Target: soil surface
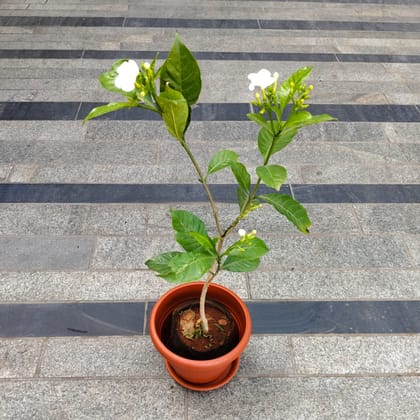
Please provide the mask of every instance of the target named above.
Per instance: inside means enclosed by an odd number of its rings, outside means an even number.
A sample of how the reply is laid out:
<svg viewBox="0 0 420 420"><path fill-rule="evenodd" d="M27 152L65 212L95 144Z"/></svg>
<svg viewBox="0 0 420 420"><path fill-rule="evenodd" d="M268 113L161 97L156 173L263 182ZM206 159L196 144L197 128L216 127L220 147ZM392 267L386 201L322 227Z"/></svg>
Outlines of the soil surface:
<svg viewBox="0 0 420 420"><path fill-rule="evenodd" d="M198 303L191 303L180 308L175 311L172 316L170 339L168 344L173 351L182 356L199 360L210 359L221 356L229 351L237 344L238 336L236 325L231 315L220 305L214 302L207 301L206 306L206 315L208 319L209 328L208 332L202 332Z"/></svg>

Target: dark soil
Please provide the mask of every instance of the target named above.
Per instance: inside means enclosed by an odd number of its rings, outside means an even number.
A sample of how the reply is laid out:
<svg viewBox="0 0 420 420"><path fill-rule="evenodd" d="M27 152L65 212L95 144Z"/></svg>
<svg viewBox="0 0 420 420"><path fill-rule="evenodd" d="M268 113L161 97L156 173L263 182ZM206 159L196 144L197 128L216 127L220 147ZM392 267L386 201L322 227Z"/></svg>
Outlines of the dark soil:
<svg viewBox="0 0 420 420"><path fill-rule="evenodd" d="M167 345L173 352L184 357L197 360L203 360L215 358L227 353L238 343L238 334L236 325L231 315L220 305L211 301L206 301L206 314L209 326L209 330L207 333L202 331L199 312L199 304L194 302L185 304L173 312L171 321L169 339Z"/></svg>

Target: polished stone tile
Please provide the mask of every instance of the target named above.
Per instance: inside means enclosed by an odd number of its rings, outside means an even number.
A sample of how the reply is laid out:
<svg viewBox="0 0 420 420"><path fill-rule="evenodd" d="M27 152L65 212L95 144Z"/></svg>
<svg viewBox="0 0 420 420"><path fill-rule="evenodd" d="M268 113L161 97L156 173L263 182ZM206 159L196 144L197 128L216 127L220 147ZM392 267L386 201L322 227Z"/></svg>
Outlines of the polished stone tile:
<svg viewBox="0 0 420 420"><path fill-rule="evenodd" d="M359 203L418 203L420 196L420 186L416 184L370 184L361 185L357 184L319 185L302 184L292 186L294 197L299 201L305 203L342 203L346 202Z"/></svg>
<svg viewBox="0 0 420 420"><path fill-rule="evenodd" d="M80 104L76 102L75 103L69 102L64 103L62 102L37 103L29 102L9 102L7 103L0 103L0 119L3 120L74 120L76 117L78 109Z"/></svg>
<svg viewBox="0 0 420 420"><path fill-rule="evenodd" d="M197 184L59 184L52 183L48 184L0 184L0 202L5 203L167 203L178 202L182 196L184 202L198 202L207 201L207 196L201 185ZM226 202L236 202L236 186L229 184L215 184L210 185L215 201ZM282 185L281 193L290 194L290 189L288 185ZM259 191L263 193L275 191L262 186Z"/></svg>
<svg viewBox="0 0 420 420"><path fill-rule="evenodd" d="M365 105L313 104L310 111L314 114L328 113L343 122L348 121L381 122L420 122L420 113L414 105ZM83 119L93 107L104 104L102 103L82 103L79 110L80 102L1 102L0 107L0 120L62 120ZM192 119L202 121L247 121L246 114L250 111L247 103L202 103L193 109ZM99 117L100 120L159 120L160 116L143 109L136 108L134 109L125 109Z"/></svg>
<svg viewBox="0 0 420 420"><path fill-rule="evenodd" d="M298 333L311 334L319 333L340 334L370 333L374 334L393 333L412 333L420 331L420 318L418 314L420 306L420 301L317 301L309 302L252 302L248 304L252 316L254 333L267 334L294 334Z"/></svg>
<svg viewBox="0 0 420 420"><path fill-rule="evenodd" d="M0 49L0 59L13 59L17 58L24 59L75 59L82 58L83 50L66 50L62 49L54 50L30 49Z"/></svg>
<svg viewBox="0 0 420 420"><path fill-rule="evenodd" d="M142 334L144 323L144 303L137 302L123 303L115 303L110 302L106 303L42 304L22 304L0 305L0 335L4 337L21 337L25 336L36 337L50 336L127 335L135 335Z"/></svg>

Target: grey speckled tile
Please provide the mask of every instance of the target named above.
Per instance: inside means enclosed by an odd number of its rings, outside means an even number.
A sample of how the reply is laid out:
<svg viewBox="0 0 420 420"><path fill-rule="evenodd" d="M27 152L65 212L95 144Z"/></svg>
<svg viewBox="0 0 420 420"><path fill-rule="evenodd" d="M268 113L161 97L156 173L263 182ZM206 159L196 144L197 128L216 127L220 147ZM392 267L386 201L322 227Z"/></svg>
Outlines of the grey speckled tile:
<svg viewBox="0 0 420 420"><path fill-rule="evenodd" d="M406 237L406 243L412 257L415 266L420 267L420 237L413 235Z"/></svg>
<svg viewBox="0 0 420 420"><path fill-rule="evenodd" d="M313 270L303 271L297 270L273 271L269 272L257 271L249 273L251 299L313 299L317 300L344 299L407 299L420 299L420 272L416 270L384 270L376 269L374 270Z"/></svg>
<svg viewBox="0 0 420 420"><path fill-rule="evenodd" d="M206 419L253 419L258 420L262 418L277 419L364 419L392 419L396 418L410 420L417 418L420 410L420 402L418 396L420 392L420 377L401 377L333 378L299 377L297 378L247 378L236 379L223 388L209 394L195 393L188 393L189 415L194 418L206 413ZM228 414L225 407L229 407Z"/></svg>
<svg viewBox="0 0 420 420"><path fill-rule="evenodd" d="M122 377L133 376L146 378L165 376L165 370L163 361L159 353L155 351L149 337L136 336L132 337L117 337L82 337L60 338L49 338L40 366L40 377L110 377L115 376Z"/></svg>
<svg viewBox="0 0 420 420"><path fill-rule="evenodd" d="M364 205L354 205L356 215L360 222L363 231L367 234L373 234L377 232L396 234L420 234L420 204L384 204L372 205L366 204Z"/></svg>
<svg viewBox="0 0 420 420"><path fill-rule="evenodd" d="M416 335L409 336L339 336L291 337L296 364L297 372L301 374L335 374L420 374L420 336Z"/></svg>
<svg viewBox="0 0 420 420"><path fill-rule="evenodd" d="M4 270L38 270L42 269L46 270L63 269L86 269L89 264L91 255L93 248L93 240L89 238L78 237L74 238L56 237L47 238L39 237L28 238L0 237L0 267Z"/></svg>
<svg viewBox="0 0 420 420"><path fill-rule="evenodd" d="M109 379L105 380L57 380L49 381L45 380L0 382L0 404L2 408L2 419L31 418L55 419L60 418L86 419L128 419L141 418L147 420L154 420L158 418L169 418L179 420L185 419L185 411L184 392L180 387L176 387L172 380L128 379Z"/></svg>
<svg viewBox="0 0 420 420"><path fill-rule="evenodd" d="M273 335L269 336L257 335L252 335L250 341L241 358L240 368L238 372L238 376L272 376L289 374L294 373L291 348L289 348L288 336L279 336Z"/></svg>
<svg viewBox="0 0 420 420"><path fill-rule="evenodd" d="M0 165L0 182L4 182L8 177L12 169L12 166L8 165Z"/></svg>
<svg viewBox="0 0 420 420"><path fill-rule="evenodd" d="M134 271L85 271L67 272L63 271L5 272L0 272L0 301L9 303L34 302L41 303L45 302L104 301L114 300L121 301L130 301L156 299L172 285L155 276L153 272L142 270Z"/></svg>
<svg viewBox="0 0 420 420"><path fill-rule="evenodd" d="M410 258L402 241L397 239L376 236L366 237L301 237L291 238L273 237L266 241L271 251L262 259L262 266L273 268L273 266L290 269L347 268L405 268L412 267L413 263Z"/></svg>
<svg viewBox="0 0 420 420"><path fill-rule="evenodd" d="M36 371L41 352L42 346L44 340L37 338L24 338L14 339L0 338L0 378L29 378L34 376Z"/></svg>

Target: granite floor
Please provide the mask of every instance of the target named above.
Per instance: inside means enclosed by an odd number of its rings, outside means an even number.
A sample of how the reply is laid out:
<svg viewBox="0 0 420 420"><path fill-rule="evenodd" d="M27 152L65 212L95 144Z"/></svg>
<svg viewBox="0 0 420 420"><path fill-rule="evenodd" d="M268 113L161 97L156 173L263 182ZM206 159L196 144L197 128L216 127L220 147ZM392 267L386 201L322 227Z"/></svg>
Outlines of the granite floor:
<svg viewBox="0 0 420 420"><path fill-rule="evenodd" d="M0 0L0 419L9 419L317 419L420 419L420 0L229 0L100 0ZM314 224L310 236L302 236L273 213L252 213L242 226L247 230L256 228L272 250L255 273L226 273L219 279L245 300L253 317L253 333L236 377L221 389L205 393L184 390L170 378L148 335L147 321L154 301L171 286L148 271L143 261L172 245L168 208L188 208L211 224L206 200L183 153L156 119L148 113L123 111L85 124L81 121L92 105L115 100L115 95L102 91L96 77L119 57L148 61L160 50L159 63L166 57L176 31L194 52L202 68L203 91L194 113L188 140L201 165L206 165L211 154L222 148L234 150L253 168L258 167L257 127L246 119L250 98L247 74L266 67L283 78L304 64L315 67L309 81L314 85L311 111L332 113L338 121L304 129L297 140L281 154L281 163L288 168L288 179L282 190L304 203ZM223 171L215 176L211 186L226 223L235 216L233 178Z"/></svg>

